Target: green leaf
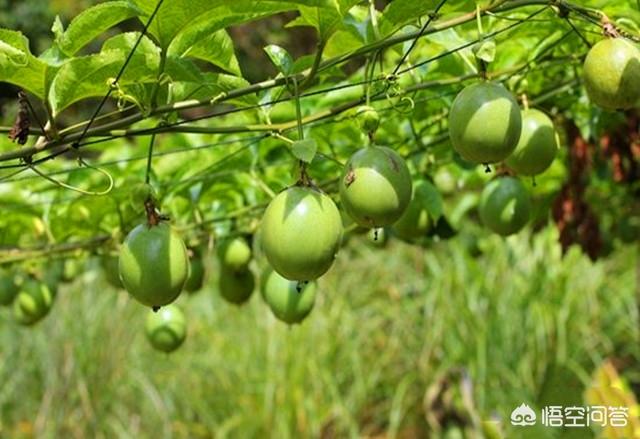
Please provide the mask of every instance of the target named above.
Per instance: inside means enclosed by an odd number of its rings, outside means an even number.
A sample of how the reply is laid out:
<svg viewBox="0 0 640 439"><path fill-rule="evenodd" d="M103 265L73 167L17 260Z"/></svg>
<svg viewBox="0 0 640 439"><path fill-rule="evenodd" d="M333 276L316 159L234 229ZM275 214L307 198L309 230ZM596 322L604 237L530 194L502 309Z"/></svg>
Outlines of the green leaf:
<svg viewBox="0 0 640 439"><path fill-rule="evenodd" d="M495 40L491 39L489 40L485 40L478 43L473 47L473 52L476 58L485 62L486 63L490 63L494 61L496 56L496 45Z"/></svg>
<svg viewBox="0 0 640 439"><path fill-rule="evenodd" d="M265 17L281 12L296 10L300 4L324 5L333 0L293 0L289 1L267 0L260 1L246 0L171 0L163 3L149 29L150 33L157 38L162 48L168 48L174 39L182 32L189 32L189 29L195 26L212 33L230 26ZM146 14L139 19L146 24L148 18L157 5L157 0L135 0L136 5Z"/></svg>
<svg viewBox="0 0 640 439"><path fill-rule="evenodd" d="M292 144L292 152L295 157L300 160L307 163L311 163L316 154L318 146L316 140L312 138L305 139L296 141Z"/></svg>
<svg viewBox="0 0 640 439"><path fill-rule="evenodd" d="M46 64L34 56L30 52L28 39L20 32L4 29L0 29L0 82L5 82L13 84L27 90L42 99L45 94L45 76Z"/></svg>
<svg viewBox="0 0 640 439"><path fill-rule="evenodd" d="M187 57L194 58L206 61L227 72L241 76L239 64L234 52L233 42L225 30L221 30L214 32L210 32L206 23L200 23L186 29L177 36L172 42L168 50L168 54L179 57Z"/></svg>
<svg viewBox="0 0 640 439"><path fill-rule="evenodd" d="M384 8L380 23L381 32L384 37L391 33L404 25L416 22L417 18L424 17L429 14L434 12L440 1L438 0L423 0L419 1L413 0L393 0ZM469 8L469 0L461 0L455 1L449 0L440 12L443 13L454 12L464 8Z"/></svg>
<svg viewBox="0 0 640 439"><path fill-rule="evenodd" d="M170 102L180 101L190 99L209 99L232 90L249 86L248 82L240 77L223 74L201 72L194 63L187 59L171 57L167 61L165 72L173 82L169 85L170 91ZM258 98L253 94L227 101L236 105L245 106L256 105Z"/></svg>
<svg viewBox="0 0 640 439"><path fill-rule="evenodd" d="M112 38L106 41L100 53L83 57L75 58L62 65L53 80L49 92L49 100L54 114L58 114L66 108L76 102L86 98L103 96L108 92L110 85L116 77L140 33L125 33ZM119 82L120 87L133 83L156 82L160 59L160 50L149 38L144 37L134 53L132 58Z"/></svg>
<svg viewBox="0 0 640 439"><path fill-rule="evenodd" d="M60 18L60 16L56 15L56 17L52 26L51 30L56 40L60 38L61 38L64 33L64 26Z"/></svg>
<svg viewBox="0 0 640 439"><path fill-rule="evenodd" d="M97 5L87 9L74 18L64 33L56 38L56 42L62 51L68 56L72 56L94 39L110 28L127 19L140 15L144 12L128 1L109 1ZM56 29L55 34L60 30L57 24Z"/></svg>
<svg viewBox="0 0 640 439"><path fill-rule="evenodd" d="M420 195L422 202L429 214L434 220L438 220L441 216L443 212L443 203L441 195L436 187L430 182L426 180L421 183L420 190Z"/></svg>
<svg viewBox="0 0 640 439"><path fill-rule="evenodd" d="M291 74L294 63L293 59L289 53L283 48L277 45L267 45L264 49L267 54L280 73L286 76Z"/></svg>
<svg viewBox="0 0 640 439"><path fill-rule="evenodd" d="M314 27L317 31L321 41L325 44L335 32L344 27L343 18L348 12L351 7L358 3L356 0L338 0L337 2L319 7L313 7L309 5L299 7L300 16L287 24L287 27L302 26L309 26Z"/></svg>

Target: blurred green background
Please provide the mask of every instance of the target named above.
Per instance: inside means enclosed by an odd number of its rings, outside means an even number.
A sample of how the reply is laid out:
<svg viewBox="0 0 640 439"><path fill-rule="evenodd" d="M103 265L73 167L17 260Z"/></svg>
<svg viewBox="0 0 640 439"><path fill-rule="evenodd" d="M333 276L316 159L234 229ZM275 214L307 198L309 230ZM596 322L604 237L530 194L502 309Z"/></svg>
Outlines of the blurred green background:
<svg viewBox="0 0 640 439"><path fill-rule="evenodd" d="M384 249L369 246L363 236L354 237L329 274L320 280L320 293L314 311L302 325L290 328L274 319L257 293L246 307L239 308L222 301L216 291L216 269L213 257L208 258L211 274L203 291L178 299L189 319L188 341L170 356L153 351L144 337L143 322L148 311L105 283L98 267L82 266L71 284L63 286L50 317L31 330L19 327L0 309L2 358L0 404L3 436L10 437L336 437L492 437L480 432L483 421L496 421L506 438L519 437L525 430L509 427L509 413L523 402L537 408L547 403L585 405L581 394L591 383L590 374L608 357L615 357L629 379L639 383L638 314L635 300L637 256L633 248L620 249L608 259L594 263L574 248L562 259L555 230L547 229L532 237L524 234L504 240L498 237L482 238L473 249L461 238L424 249L393 241ZM563 429L539 429L525 437L592 437L584 428L578 436L563 436Z"/></svg>

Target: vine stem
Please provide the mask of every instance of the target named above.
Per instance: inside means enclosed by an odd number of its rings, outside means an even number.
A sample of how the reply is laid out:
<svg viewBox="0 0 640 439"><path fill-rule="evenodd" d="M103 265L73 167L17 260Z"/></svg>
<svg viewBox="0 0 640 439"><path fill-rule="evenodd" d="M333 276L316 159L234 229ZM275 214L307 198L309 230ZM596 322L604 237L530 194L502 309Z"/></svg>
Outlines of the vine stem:
<svg viewBox="0 0 640 439"><path fill-rule="evenodd" d="M120 137L129 137L161 133L166 132L203 134L221 134L257 132L277 134L296 128L297 120L278 124L244 125L219 127L190 126L186 125L126 130L114 130L100 134L109 140ZM362 98L345 103L303 118L301 124L306 125L336 116L365 103L365 97ZM445 85L450 85L471 79L479 77L479 73L472 73L458 77L449 79L429 81L413 85L405 89L404 94ZM530 66L531 62L527 62L498 72L493 72L491 76L495 78L516 73ZM556 62L569 62L573 57L551 58L548 63L539 64L544 65ZM371 97L371 101L376 101L386 99L383 93L379 93ZM68 148L53 154L51 158L67 152ZM7 165L5 168L20 168L26 165ZM48 157L38 160L34 160L34 165L46 161ZM0 154L0 161L4 160Z"/></svg>
<svg viewBox="0 0 640 439"><path fill-rule="evenodd" d="M148 184L150 183L150 179L152 167L152 162L154 146L156 135L154 132L151 136L148 149L147 162L145 176L145 183Z"/></svg>

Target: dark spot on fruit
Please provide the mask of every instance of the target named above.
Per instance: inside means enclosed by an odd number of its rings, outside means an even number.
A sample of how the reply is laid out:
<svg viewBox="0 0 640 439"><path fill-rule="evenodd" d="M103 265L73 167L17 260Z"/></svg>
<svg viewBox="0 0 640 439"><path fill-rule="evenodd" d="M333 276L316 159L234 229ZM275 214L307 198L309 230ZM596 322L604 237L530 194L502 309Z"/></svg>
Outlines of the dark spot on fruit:
<svg viewBox="0 0 640 439"><path fill-rule="evenodd" d="M485 173L491 173L491 169L489 165L488 164L484 164L485 168Z"/></svg>
<svg viewBox="0 0 640 439"><path fill-rule="evenodd" d="M395 172L399 172L400 171L400 167L399 165L393 156L389 155L387 155L388 158L391 163L391 165L393 169Z"/></svg>
<svg viewBox="0 0 640 439"><path fill-rule="evenodd" d="M296 284L296 291L299 293L301 293L303 288L304 282L305 281L298 281Z"/></svg>
<svg viewBox="0 0 640 439"><path fill-rule="evenodd" d="M152 309L153 312L157 312L159 311L161 307L159 306L153 306Z"/></svg>
<svg viewBox="0 0 640 439"><path fill-rule="evenodd" d="M374 229L374 241L378 241L379 234L379 230L378 229Z"/></svg>
<svg viewBox="0 0 640 439"><path fill-rule="evenodd" d="M349 187L355 180L355 173L352 167L350 166L349 170L345 176L344 181L346 187Z"/></svg>

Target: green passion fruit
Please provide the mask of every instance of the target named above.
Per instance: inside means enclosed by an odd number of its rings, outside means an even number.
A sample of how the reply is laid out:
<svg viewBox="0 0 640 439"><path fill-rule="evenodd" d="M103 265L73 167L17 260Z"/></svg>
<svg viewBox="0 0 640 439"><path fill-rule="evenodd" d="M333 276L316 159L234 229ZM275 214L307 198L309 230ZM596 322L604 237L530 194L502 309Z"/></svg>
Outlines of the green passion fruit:
<svg viewBox="0 0 640 439"><path fill-rule="evenodd" d="M189 257L190 269L188 278L184 286L185 290L192 293L201 290L204 284L205 272L205 267L201 251L198 249L191 249L188 251Z"/></svg>
<svg viewBox="0 0 640 439"><path fill-rule="evenodd" d="M294 324L299 323L306 318L313 308L315 301L317 286L316 281L304 282L291 281L281 276L272 269L266 275L262 285L263 289L262 294L265 301L276 318L288 324Z"/></svg>
<svg viewBox="0 0 640 439"><path fill-rule="evenodd" d="M0 305L5 306L11 305L18 292L18 287L16 283L15 275L11 271L5 270L0 270Z"/></svg>
<svg viewBox="0 0 640 439"><path fill-rule="evenodd" d="M245 271L252 258L252 251L245 238L237 237L237 238L227 239L221 242L217 249L218 258L225 269L229 269L233 271Z"/></svg>
<svg viewBox="0 0 640 439"><path fill-rule="evenodd" d="M246 302L251 296L255 287L255 279L253 273L248 269L244 271L230 271L224 270L220 273L219 282L219 288L221 296L227 301L234 304L240 305Z"/></svg>
<svg viewBox="0 0 640 439"><path fill-rule="evenodd" d="M505 236L513 234L521 230L525 226L529 219L531 208L531 203L529 195L525 187L517 178L511 177L500 177L489 182L481 194L479 210L481 219L484 225L496 233Z"/></svg>
<svg viewBox="0 0 640 439"><path fill-rule="evenodd" d="M103 272L105 276L105 280L112 286L119 289L123 288L122 280L120 279L119 268L119 260L118 256L114 255L106 255L101 258L100 262Z"/></svg>
<svg viewBox="0 0 640 439"><path fill-rule="evenodd" d="M54 297L46 283L38 281L34 279L27 279L21 286L18 293L13 302L13 308L14 316L17 322L23 325L33 325L45 317L49 312L52 306Z"/></svg>
<svg viewBox="0 0 640 439"><path fill-rule="evenodd" d="M158 350L167 353L174 351L183 344L187 332L185 316L179 307L175 304L171 304L161 309L157 312L150 311L146 317L145 331L147 338L153 347Z"/></svg>
<svg viewBox="0 0 640 439"><path fill-rule="evenodd" d="M413 194L411 202L402 217L393 225L392 229L397 237L403 240L408 241L421 238L426 237L428 233L435 225L438 218L434 217L440 213L442 209L442 202L440 194L434 185L430 182L426 180L420 180L414 184Z"/></svg>
<svg viewBox="0 0 640 439"><path fill-rule="evenodd" d="M346 211L358 225L369 228L378 228L389 225L398 220L408 206L411 198L412 184L409 170L404 160L394 151L385 147L376 147L372 146L361 149L350 158L344 169L340 182L340 194L342 205Z"/></svg>
<svg viewBox="0 0 640 439"><path fill-rule="evenodd" d="M501 85L493 82L481 82L466 87L456 96L449 115L449 135L453 147L465 160L479 164L487 164L499 162L507 158L514 150L520 137L522 124L520 109L516 100L512 94Z"/></svg>
<svg viewBox="0 0 640 439"><path fill-rule="evenodd" d="M341 243L343 228L340 214L335 204L329 196L314 188L298 186L294 186L280 193L271 201L264 214L261 224L262 245L266 257L272 267L285 278L297 281L313 280L324 274L332 265Z"/></svg>
<svg viewBox="0 0 640 439"><path fill-rule="evenodd" d="M599 42L592 47L588 53L584 63L584 81L587 92L592 102L605 109L612 110L630 109L635 106L640 98L640 50L631 42L623 38L609 38Z"/></svg>
<svg viewBox="0 0 640 439"><path fill-rule="evenodd" d="M522 111L522 133L516 149L506 160L506 164L518 174L526 176L534 176L540 174L549 168L555 158L559 145L559 138L552 121L546 114L538 110L532 109Z"/></svg>
<svg viewBox="0 0 640 439"><path fill-rule="evenodd" d="M167 305L175 300L181 292L189 274L189 262L185 245L181 238L176 235L168 224L162 223L155 226L144 224L138 226L129 233L120 249L119 268L120 274L124 287L136 300L145 305L155 308Z"/></svg>

